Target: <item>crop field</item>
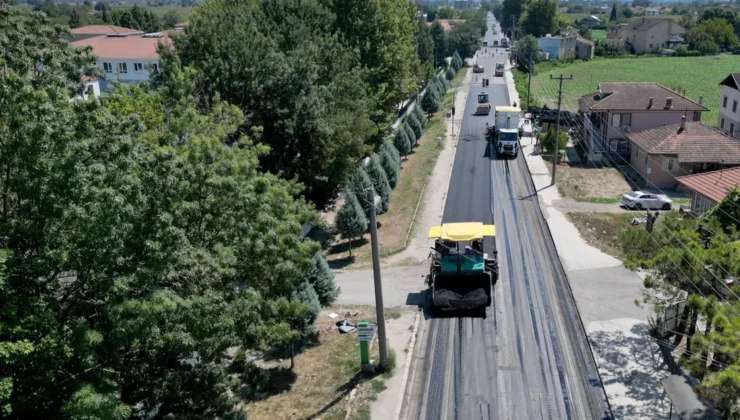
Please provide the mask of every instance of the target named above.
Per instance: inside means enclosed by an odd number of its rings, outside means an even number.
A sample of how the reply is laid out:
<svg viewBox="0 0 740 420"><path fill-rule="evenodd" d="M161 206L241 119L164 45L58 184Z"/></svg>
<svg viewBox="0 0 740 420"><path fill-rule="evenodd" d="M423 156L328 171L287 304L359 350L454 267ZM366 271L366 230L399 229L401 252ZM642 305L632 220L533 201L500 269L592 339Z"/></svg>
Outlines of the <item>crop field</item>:
<svg viewBox="0 0 740 420"><path fill-rule="evenodd" d="M701 94L704 98L704 105L711 110L702 115L702 121L712 124L717 124L719 98L721 90L719 84L728 74L740 68L740 56L734 55L700 57L658 57L611 59L598 59L588 62L577 61L567 65L557 66L532 78L532 93L537 100L552 108L557 106L558 83L550 80L550 75L573 75L573 80L563 81L563 94L562 107L572 111L577 110L579 97L597 91L599 82L656 82L674 90L681 89L686 91L686 97L696 101Z"/></svg>
<svg viewBox="0 0 740 420"><path fill-rule="evenodd" d="M592 29L591 32L592 38L594 41L597 40L601 40L606 39L606 34L607 36L606 30L600 29Z"/></svg>

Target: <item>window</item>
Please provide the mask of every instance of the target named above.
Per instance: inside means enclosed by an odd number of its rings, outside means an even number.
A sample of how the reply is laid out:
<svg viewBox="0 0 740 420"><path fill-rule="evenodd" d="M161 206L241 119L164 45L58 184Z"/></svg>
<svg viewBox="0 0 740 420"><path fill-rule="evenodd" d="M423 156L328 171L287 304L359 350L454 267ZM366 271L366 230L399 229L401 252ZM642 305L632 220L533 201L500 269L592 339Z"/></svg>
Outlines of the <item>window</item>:
<svg viewBox="0 0 740 420"><path fill-rule="evenodd" d="M723 118L721 118L720 123L720 128L723 129L725 124L725 119Z"/></svg>
<svg viewBox="0 0 740 420"><path fill-rule="evenodd" d="M673 171L676 169L675 164L673 159L665 158L663 160L663 170L666 171Z"/></svg>
<svg viewBox="0 0 740 420"><path fill-rule="evenodd" d="M105 73L113 73L112 64L108 62L104 62L103 65Z"/></svg>
<svg viewBox="0 0 740 420"><path fill-rule="evenodd" d="M647 169L648 165L649 157L646 153L645 158L645 166Z"/></svg>
<svg viewBox="0 0 740 420"><path fill-rule="evenodd" d="M137 72L141 72L143 68L143 67L142 63L134 63L134 71Z"/></svg>
<svg viewBox="0 0 740 420"><path fill-rule="evenodd" d="M709 210L716 204L713 201L702 195L698 193L695 193L692 210L695 214L700 215Z"/></svg>
<svg viewBox="0 0 740 420"><path fill-rule="evenodd" d="M723 102L723 108L726 108L727 106L728 98L725 96L724 95Z"/></svg>
<svg viewBox="0 0 740 420"><path fill-rule="evenodd" d="M612 127L616 128L623 127L630 127L631 125L631 114L612 114Z"/></svg>
<svg viewBox="0 0 740 420"><path fill-rule="evenodd" d="M158 71L159 69L159 65L156 63L152 63L151 66L152 66L152 70L154 71Z"/></svg>
<svg viewBox="0 0 740 420"><path fill-rule="evenodd" d="M118 67L119 73L124 74L128 73L127 72L127 63L122 63L124 62L120 63L119 62Z"/></svg>
<svg viewBox="0 0 740 420"><path fill-rule="evenodd" d="M94 87L91 83L90 85L87 85L86 90L86 94L89 96L94 96Z"/></svg>
<svg viewBox="0 0 740 420"><path fill-rule="evenodd" d="M694 111L693 115L694 115L693 121L700 121L700 112L698 111Z"/></svg>
<svg viewBox="0 0 740 420"><path fill-rule="evenodd" d="M649 47L652 48L653 46L652 42L650 45L649 43Z"/></svg>
<svg viewBox="0 0 740 420"><path fill-rule="evenodd" d="M737 106L738 104L737 100L735 100L733 101L732 112L737 112Z"/></svg>
<svg viewBox="0 0 740 420"><path fill-rule="evenodd" d="M639 149L636 149L636 156L635 154L636 158L639 158Z"/></svg>
<svg viewBox="0 0 740 420"><path fill-rule="evenodd" d="M735 137L734 123L732 123L730 124L730 128L729 132L730 136Z"/></svg>

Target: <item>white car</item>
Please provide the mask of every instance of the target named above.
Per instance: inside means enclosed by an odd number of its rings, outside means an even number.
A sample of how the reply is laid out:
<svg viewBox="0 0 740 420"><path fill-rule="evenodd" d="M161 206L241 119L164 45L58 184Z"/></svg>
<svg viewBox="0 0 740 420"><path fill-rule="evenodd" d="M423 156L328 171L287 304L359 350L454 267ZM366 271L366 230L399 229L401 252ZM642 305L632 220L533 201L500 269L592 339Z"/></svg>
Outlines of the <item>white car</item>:
<svg viewBox="0 0 740 420"><path fill-rule="evenodd" d="M643 191L635 191L622 195L621 204L630 209L634 209L639 210L648 209L671 210L673 203L670 199L655 194L642 192Z"/></svg>

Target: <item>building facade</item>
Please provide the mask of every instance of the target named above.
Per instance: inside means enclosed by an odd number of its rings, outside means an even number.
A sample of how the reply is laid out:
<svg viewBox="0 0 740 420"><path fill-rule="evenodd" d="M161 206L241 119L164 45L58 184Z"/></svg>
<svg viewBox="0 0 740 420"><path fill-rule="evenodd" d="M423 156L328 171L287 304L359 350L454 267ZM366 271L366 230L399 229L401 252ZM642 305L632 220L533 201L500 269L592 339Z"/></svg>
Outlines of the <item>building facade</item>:
<svg viewBox="0 0 740 420"><path fill-rule="evenodd" d="M685 32L684 28L670 18L645 16L634 20L626 24L622 24L613 29L609 35L612 45L620 44L635 54L657 53L664 48L674 48L682 42L681 34Z"/></svg>
<svg viewBox="0 0 740 420"><path fill-rule="evenodd" d="M576 35L569 33L555 36L548 34L544 37L538 38L539 49L549 54L549 58L552 59L561 60L574 59L576 54Z"/></svg>
<svg viewBox="0 0 740 420"><path fill-rule="evenodd" d="M740 138L740 111L738 103L740 102L740 73L732 73L725 78L720 84L722 88L721 94L719 100L719 107L718 126L720 130L734 138Z"/></svg>

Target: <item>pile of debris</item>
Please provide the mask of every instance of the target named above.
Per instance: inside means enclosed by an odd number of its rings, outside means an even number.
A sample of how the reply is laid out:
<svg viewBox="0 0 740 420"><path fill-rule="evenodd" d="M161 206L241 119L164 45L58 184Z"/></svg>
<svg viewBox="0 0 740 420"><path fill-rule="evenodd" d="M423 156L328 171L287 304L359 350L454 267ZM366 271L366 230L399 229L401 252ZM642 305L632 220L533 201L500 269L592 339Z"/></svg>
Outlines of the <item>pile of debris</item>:
<svg viewBox="0 0 740 420"><path fill-rule="evenodd" d="M357 328L357 323L350 319L355 318L359 315L360 311L355 311L353 312L346 312L343 319L336 322L334 326L331 327L331 331L336 330L343 334L356 332ZM327 316L332 319L335 319L339 318L339 315L335 313L331 313Z"/></svg>

